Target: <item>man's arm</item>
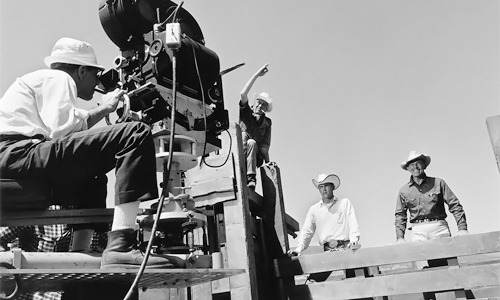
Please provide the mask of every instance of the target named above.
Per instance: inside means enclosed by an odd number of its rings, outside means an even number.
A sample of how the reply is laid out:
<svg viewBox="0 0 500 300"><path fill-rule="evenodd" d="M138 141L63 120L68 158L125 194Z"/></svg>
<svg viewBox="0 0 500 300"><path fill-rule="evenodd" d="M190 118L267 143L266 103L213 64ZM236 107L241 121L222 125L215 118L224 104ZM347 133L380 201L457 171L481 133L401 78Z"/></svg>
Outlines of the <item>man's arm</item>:
<svg viewBox="0 0 500 300"><path fill-rule="evenodd" d="M398 242L404 242L404 239L407 221L407 209L405 204L404 203L404 198L400 193L397 200L396 204L395 217L395 221L396 237Z"/></svg>
<svg viewBox="0 0 500 300"><path fill-rule="evenodd" d="M353 246L357 246L359 242L360 236L359 226L356 217L354 208L351 202L347 199L346 215L349 227L349 247Z"/></svg>
<svg viewBox="0 0 500 300"><path fill-rule="evenodd" d="M245 105L248 101L248 94L255 82L258 77L263 76L268 72L268 64L265 64L264 66L260 68L258 72L254 74L246 84L242 90L240 94L241 96L240 100L240 104L241 106Z"/></svg>
<svg viewBox="0 0 500 300"><path fill-rule="evenodd" d="M99 105L98 107L89 110L89 115L87 121L88 128L92 127L105 117L107 115L112 112L116 110L118 103L121 98L125 93L125 90L116 89L115 90L106 94L102 97L102 101L103 105Z"/></svg>
<svg viewBox="0 0 500 300"><path fill-rule="evenodd" d="M441 180L441 188L443 195L443 200L448 204L448 208L450 212L454 217L456 221L459 232L457 232L461 235L468 233L467 223L466 220L466 216L462 206L456 196L449 187L444 180Z"/></svg>

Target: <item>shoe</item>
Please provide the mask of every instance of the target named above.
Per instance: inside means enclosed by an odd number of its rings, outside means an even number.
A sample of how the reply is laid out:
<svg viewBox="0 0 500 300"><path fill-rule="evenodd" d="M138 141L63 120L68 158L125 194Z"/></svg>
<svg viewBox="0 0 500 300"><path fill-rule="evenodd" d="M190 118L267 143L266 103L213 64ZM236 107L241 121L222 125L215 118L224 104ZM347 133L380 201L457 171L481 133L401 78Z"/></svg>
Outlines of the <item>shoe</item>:
<svg viewBox="0 0 500 300"><path fill-rule="evenodd" d="M247 177L247 185L250 189L255 190L256 186L256 174L248 174Z"/></svg>
<svg viewBox="0 0 500 300"><path fill-rule="evenodd" d="M118 268L139 268L144 259L144 253L138 249L135 230L131 229L122 229L108 232L108 242L106 248L103 253L101 259L101 269ZM185 264L184 260L178 257L165 255L150 254L147 261L146 268L150 269L155 268L184 268Z"/></svg>

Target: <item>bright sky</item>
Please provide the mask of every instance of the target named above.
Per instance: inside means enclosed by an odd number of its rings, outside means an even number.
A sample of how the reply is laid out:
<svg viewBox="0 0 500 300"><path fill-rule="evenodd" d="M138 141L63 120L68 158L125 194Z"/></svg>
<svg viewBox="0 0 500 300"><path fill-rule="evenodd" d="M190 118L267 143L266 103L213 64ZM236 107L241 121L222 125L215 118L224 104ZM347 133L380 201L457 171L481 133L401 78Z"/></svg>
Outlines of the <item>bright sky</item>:
<svg viewBox="0 0 500 300"><path fill-rule="evenodd" d="M364 247L390 244L395 241L394 208L399 188L408 180L410 174L399 167L411 150L427 153L433 159L426 174L443 178L460 199L466 211L470 233L479 233L500 230L500 177L485 122L487 117L500 114L500 22L500 3L495 0L472 1L468 0L322 0L310 2L285 0L228 1L186 0L183 6L198 22L205 36L206 46L218 54L222 69L244 62L245 66L223 77L225 104L230 113L230 121L237 121L239 93L246 82L263 64L269 63L269 73L258 79L252 92L268 91L274 99L274 111L269 115L273 121L273 133L270 157L281 169L286 212L302 224L308 208L321 198L311 182L320 173L337 173L342 182L336 196L349 198L355 207L362 235L361 242ZM49 54L56 40L64 36L77 38L93 44L101 64L109 68L120 50L106 37L98 17L98 0L49 0L45 1L5 0L0 2L0 95L4 93L8 86L17 76L44 67L43 58ZM455 219L448 217L452 233L457 231Z"/></svg>

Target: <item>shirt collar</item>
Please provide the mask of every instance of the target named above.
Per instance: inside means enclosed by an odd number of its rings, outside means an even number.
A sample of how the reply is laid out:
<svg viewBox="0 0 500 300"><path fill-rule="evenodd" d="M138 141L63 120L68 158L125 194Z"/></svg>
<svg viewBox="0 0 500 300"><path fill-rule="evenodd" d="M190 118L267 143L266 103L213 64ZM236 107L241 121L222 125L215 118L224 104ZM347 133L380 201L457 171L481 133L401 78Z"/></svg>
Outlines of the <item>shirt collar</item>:
<svg viewBox="0 0 500 300"><path fill-rule="evenodd" d="M408 186L413 186L411 185L418 184L414 181L413 176L410 176L409 183L408 181ZM424 178L422 182L423 185L427 180L428 178L426 174L424 172Z"/></svg>
<svg viewBox="0 0 500 300"><path fill-rule="evenodd" d="M324 206L328 208L329 210L338 200L338 199L335 195L332 202L328 203L325 204L321 199L320 202L320 207Z"/></svg>

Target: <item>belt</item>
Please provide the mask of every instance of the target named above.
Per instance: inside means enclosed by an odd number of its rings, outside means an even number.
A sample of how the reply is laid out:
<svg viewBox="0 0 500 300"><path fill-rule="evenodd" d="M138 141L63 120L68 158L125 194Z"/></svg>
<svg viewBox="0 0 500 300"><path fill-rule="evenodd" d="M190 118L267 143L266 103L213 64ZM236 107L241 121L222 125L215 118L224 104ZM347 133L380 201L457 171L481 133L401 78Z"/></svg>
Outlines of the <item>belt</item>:
<svg viewBox="0 0 500 300"><path fill-rule="evenodd" d="M420 219L412 221L411 223L427 223L437 221L441 221L441 219L433 218L423 218L425 219Z"/></svg>
<svg viewBox="0 0 500 300"><path fill-rule="evenodd" d="M325 242L323 245L324 249L324 251L337 251L346 248L350 241L348 240L333 240L329 242Z"/></svg>

